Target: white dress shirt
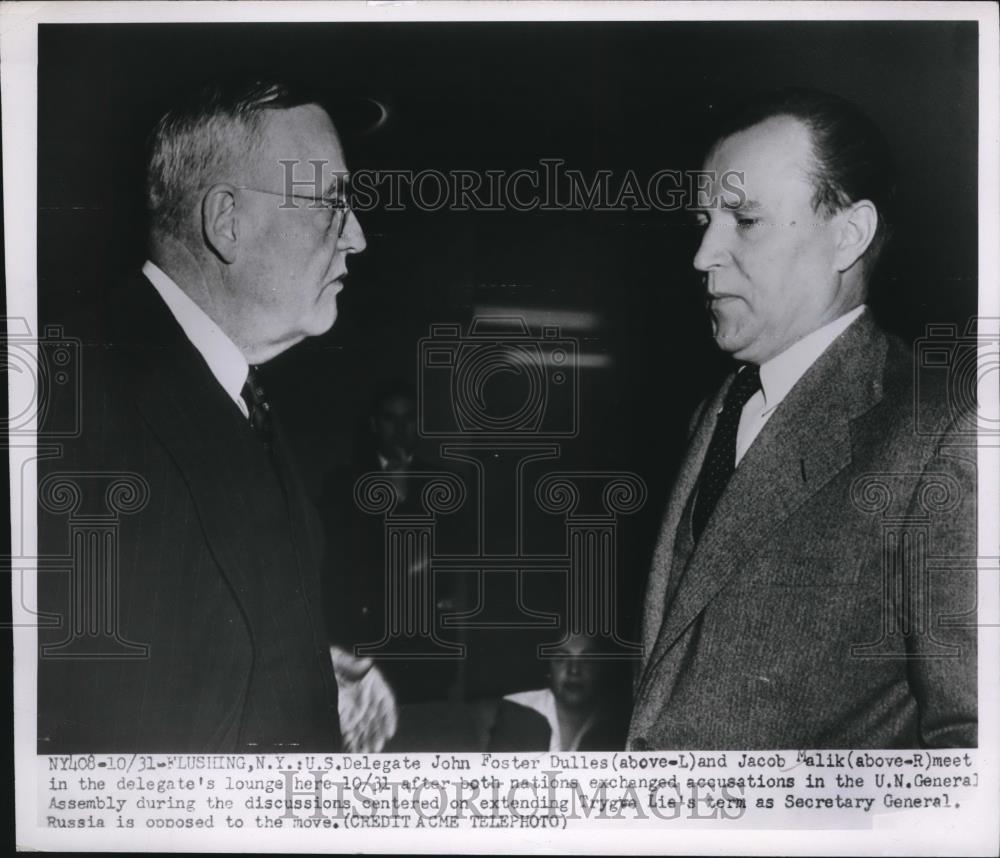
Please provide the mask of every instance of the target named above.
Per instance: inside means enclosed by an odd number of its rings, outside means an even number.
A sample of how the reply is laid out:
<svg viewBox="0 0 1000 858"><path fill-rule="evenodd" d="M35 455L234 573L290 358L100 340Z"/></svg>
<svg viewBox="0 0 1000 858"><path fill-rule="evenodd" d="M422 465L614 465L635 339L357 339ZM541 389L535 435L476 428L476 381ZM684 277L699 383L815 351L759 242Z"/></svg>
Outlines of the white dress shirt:
<svg viewBox="0 0 1000 858"><path fill-rule="evenodd" d="M760 366L761 389L750 398L742 411L737 436L735 464L739 463L774 411L798 381L823 353L865 310L865 305L860 305L800 340L775 357Z"/></svg>
<svg viewBox="0 0 1000 858"><path fill-rule="evenodd" d="M152 262L147 260L141 271L153 285L191 343L202 356L213 375L244 416L249 418L249 408L242 398L241 392L248 375L249 365L241 351L204 311L164 272Z"/></svg>

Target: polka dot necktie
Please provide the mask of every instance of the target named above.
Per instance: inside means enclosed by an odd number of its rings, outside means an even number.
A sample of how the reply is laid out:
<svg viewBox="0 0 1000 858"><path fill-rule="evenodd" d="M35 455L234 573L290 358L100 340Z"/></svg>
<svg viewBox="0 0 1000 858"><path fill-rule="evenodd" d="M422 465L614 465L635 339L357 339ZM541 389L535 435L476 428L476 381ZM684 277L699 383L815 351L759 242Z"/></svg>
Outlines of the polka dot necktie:
<svg viewBox="0 0 1000 858"><path fill-rule="evenodd" d="M269 443L271 435L270 406L266 399L265 393L256 375L256 367L250 366L248 372L247 379L241 391L241 395L248 408L250 425L265 443Z"/></svg>
<svg viewBox="0 0 1000 858"><path fill-rule="evenodd" d="M695 542L699 539L709 519L735 468L737 434L743 408L756 392L761 389L758 366L747 364L739 371L726 394L723 405L699 478L697 495L692 515L692 531Z"/></svg>

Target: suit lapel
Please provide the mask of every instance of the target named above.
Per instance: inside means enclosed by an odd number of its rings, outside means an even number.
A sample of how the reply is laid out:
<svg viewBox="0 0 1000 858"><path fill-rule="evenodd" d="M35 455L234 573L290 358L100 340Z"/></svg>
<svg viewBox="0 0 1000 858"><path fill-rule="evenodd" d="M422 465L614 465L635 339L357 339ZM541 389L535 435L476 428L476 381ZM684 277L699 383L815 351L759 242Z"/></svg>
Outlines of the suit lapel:
<svg viewBox="0 0 1000 858"><path fill-rule="evenodd" d="M642 623L642 641L647 664L659 634L664 614L664 601L669 581L675 570L671 569L674 546L684 509L697 481L728 385L720 389L717 395L703 404L700 418L696 421L694 431L688 443L688 451L677 475L656 544L644 604L644 613Z"/></svg>
<svg viewBox="0 0 1000 858"><path fill-rule="evenodd" d="M850 420L874 406L881 398L881 369L885 361L886 341L866 312L815 362L778 407L741 461L689 560L651 652L643 682L647 681L660 661L694 619L793 512L851 462ZM696 479L708 442L698 430L699 447L691 453L694 477L685 466L684 475L691 484L677 504L680 511L670 510L675 521L670 532L670 550L683 507ZM714 412L702 421L715 427ZM647 605L647 613L655 612L657 605ZM665 584L660 586L660 611Z"/></svg>
<svg viewBox="0 0 1000 858"><path fill-rule="evenodd" d="M133 393L138 410L174 460L188 486L199 513L205 537L225 576L242 602L250 589L247 575L268 561L259 550L259 536L247 530L267 481L269 464L266 452L235 405L223 391L204 362L146 279L141 277L122 300L119 319L131 318L131 330L126 330L118 342L126 369L135 384Z"/></svg>

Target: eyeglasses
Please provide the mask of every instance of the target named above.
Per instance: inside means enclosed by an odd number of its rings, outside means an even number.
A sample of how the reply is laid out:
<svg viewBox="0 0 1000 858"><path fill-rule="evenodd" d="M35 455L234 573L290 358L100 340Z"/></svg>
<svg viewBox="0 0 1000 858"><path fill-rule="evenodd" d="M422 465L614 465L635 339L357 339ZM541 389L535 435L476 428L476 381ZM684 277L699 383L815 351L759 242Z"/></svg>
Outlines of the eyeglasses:
<svg viewBox="0 0 1000 858"><path fill-rule="evenodd" d="M347 201L341 198L329 199L296 194L282 193L267 190L248 186L237 186L238 189L280 197L287 199L291 198L305 200L312 204L309 208L333 211L333 219L330 224L331 228L339 213L339 224L337 228L337 235L338 241L343 235L351 208ZM294 205L288 205L281 208L299 208Z"/></svg>

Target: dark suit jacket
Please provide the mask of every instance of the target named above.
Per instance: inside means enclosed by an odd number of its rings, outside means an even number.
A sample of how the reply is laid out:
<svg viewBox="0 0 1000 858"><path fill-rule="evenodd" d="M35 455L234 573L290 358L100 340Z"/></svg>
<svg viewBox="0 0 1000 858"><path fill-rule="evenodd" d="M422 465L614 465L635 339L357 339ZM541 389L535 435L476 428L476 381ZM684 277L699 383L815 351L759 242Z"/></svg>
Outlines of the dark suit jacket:
<svg viewBox="0 0 1000 858"><path fill-rule="evenodd" d="M629 740L631 748L796 748L974 746L977 742L975 447L956 447L959 403L948 403L945 390L927 391L931 379L921 377L921 426L938 426L933 436L915 432L915 375L909 350L879 330L866 312L841 335L795 385L743 457L694 550L685 553L684 540L690 541L690 502L727 385L701 409L665 516L647 589L643 627L645 659L638 676Z"/></svg>
<svg viewBox="0 0 1000 858"><path fill-rule="evenodd" d="M276 423L273 457L231 401L145 277L133 279L115 298L106 336L83 346L82 435L67 444L64 456L41 463L39 544L42 554L71 556L72 573L44 572L39 583L39 607L65 620L40 632L38 750L43 753L90 751L199 752L336 749L340 746L335 684L322 617L319 575L322 536ZM80 615L69 607L88 577L87 537L73 536L73 528L95 528L94 513L113 523L101 547L100 578L110 582L115 615L110 621L118 638L149 648L144 658L130 657L121 644L73 627ZM103 487L117 472L135 496L123 502ZM60 487L77 485L79 503L61 504ZM105 573L116 557L117 581ZM96 617L93 605L82 616Z"/></svg>

